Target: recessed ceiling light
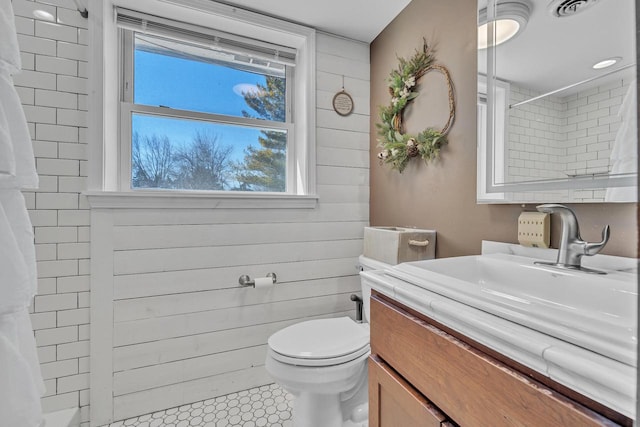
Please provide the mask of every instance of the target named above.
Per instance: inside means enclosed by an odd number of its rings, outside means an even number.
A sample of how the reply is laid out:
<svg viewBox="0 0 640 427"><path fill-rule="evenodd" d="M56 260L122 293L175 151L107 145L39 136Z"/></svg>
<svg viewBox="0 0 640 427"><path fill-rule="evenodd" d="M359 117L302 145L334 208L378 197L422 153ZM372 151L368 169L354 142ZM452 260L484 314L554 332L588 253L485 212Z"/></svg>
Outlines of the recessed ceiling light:
<svg viewBox="0 0 640 427"><path fill-rule="evenodd" d="M528 3L521 0L516 1L504 1L496 4L494 10L496 15L490 20L487 15L487 8L483 8L479 13L478 42L478 49L485 49L490 45L495 46L499 45L509 40L523 31L527 24L530 14L531 9ZM493 39L491 44L489 39Z"/></svg>
<svg viewBox="0 0 640 427"><path fill-rule="evenodd" d="M623 58L617 57L612 57L598 62L591 67L594 69L601 69L606 68L612 66L622 59Z"/></svg>
<svg viewBox="0 0 640 427"><path fill-rule="evenodd" d="M478 29L478 49L484 49L488 47L489 43L488 39L489 37L490 31L494 32L494 41L493 46L499 45L514 37L520 31L520 23L512 19L499 19L495 21L481 25ZM495 29L491 27L493 23Z"/></svg>
<svg viewBox="0 0 640 427"><path fill-rule="evenodd" d="M53 15L51 13L41 9L37 9L33 11L33 14L36 18L49 21L54 21L55 19Z"/></svg>

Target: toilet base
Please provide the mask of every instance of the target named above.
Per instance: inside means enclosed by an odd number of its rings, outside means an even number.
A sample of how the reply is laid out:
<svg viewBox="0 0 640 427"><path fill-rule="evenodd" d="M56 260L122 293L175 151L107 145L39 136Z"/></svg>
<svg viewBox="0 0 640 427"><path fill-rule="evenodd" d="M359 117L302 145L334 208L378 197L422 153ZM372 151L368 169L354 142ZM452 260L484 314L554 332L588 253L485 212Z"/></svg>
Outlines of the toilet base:
<svg viewBox="0 0 640 427"><path fill-rule="evenodd" d="M312 393L302 393L295 396L293 403L293 422L295 427L368 427L368 402L363 403L351 409L350 414L344 414L343 411L348 408L340 401L339 396L333 395L324 395Z"/></svg>
<svg viewBox="0 0 640 427"><path fill-rule="evenodd" d="M366 369L360 374L356 384L348 391L338 394L324 394L295 390L288 390L294 395L293 406L293 422L295 427L368 427L368 374ZM366 361L362 366L366 368Z"/></svg>
<svg viewBox="0 0 640 427"><path fill-rule="evenodd" d="M335 395L324 395L312 393L301 393L298 395L294 395L293 408L293 421L295 427L328 427L333 426L338 427L342 427L342 414L340 408L339 396Z"/></svg>

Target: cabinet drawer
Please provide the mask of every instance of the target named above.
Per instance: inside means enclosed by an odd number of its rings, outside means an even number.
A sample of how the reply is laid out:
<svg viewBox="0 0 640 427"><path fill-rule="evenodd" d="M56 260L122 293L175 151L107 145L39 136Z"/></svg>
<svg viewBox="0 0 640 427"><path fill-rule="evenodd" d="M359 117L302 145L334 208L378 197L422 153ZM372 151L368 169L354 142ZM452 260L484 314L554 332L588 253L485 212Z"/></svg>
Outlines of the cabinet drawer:
<svg viewBox="0 0 640 427"><path fill-rule="evenodd" d="M514 370L430 324L373 295L371 302L371 341L372 353L379 356L409 383L446 414L451 419L461 426L490 426L494 427L507 426L617 426L613 422Z"/></svg>
<svg viewBox="0 0 640 427"><path fill-rule="evenodd" d="M444 415L384 362L375 356L370 356L369 361L369 427L443 427L447 421Z"/></svg>

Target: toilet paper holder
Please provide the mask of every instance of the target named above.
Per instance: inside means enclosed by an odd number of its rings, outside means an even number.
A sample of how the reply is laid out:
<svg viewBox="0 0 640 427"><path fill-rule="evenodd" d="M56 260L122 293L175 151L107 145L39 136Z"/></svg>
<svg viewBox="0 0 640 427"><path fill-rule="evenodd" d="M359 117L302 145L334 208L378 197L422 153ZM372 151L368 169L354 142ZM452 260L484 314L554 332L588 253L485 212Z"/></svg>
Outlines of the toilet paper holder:
<svg viewBox="0 0 640 427"><path fill-rule="evenodd" d="M255 280L253 280L247 275L241 275L238 280L238 283L242 286L249 287L255 287ZM270 277L272 280L273 285L277 282L277 278L276 273L271 272L266 275L266 277Z"/></svg>

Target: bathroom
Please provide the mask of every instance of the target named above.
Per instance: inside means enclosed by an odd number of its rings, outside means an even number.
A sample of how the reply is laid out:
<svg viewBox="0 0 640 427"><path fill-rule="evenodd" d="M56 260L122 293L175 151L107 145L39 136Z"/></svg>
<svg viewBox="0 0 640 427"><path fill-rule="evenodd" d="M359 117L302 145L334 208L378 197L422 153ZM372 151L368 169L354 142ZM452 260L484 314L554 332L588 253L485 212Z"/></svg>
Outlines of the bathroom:
<svg viewBox="0 0 640 427"><path fill-rule="evenodd" d="M273 383L264 366L268 338L277 331L304 320L356 315L351 295L360 292L361 283L356 266L363 249L365 226L406 226L437 230L437 259L481 254L482 241L517 243L517 222L522 211L534 211L537 203L477 203L477 40L478 4L467 0L425 0L378 2L384 16L372 13L370 27L359 26L364 9L378 10L365 2L340 2L329 14L321 1L294 15L290 2L271 2L265 15L311 26L311 19L325 16L315 35L315 70L296 67L296 75L307 75L312 87L295 111L312 118L313 152L297 147L296 154L308 162L295 197L265 195L248 198L221 195L215 198L199 195L121 192L114 166L118 161L116 115L104 112L118 102L118 75L105 76L96 87L96 77L118 60L111 46L97 42L91 19L110 16L107 4L141 8L147 13L184 2L214 11L233 5L260 11L260 1L228 1L226 5L202 0L142 1L138 2L79 0L89 15L82 17L74 0L12 0L23 72L13 77L32 138L39 189L22 191L34 232L38 277L37 294L30 309L40 369L46 387L40 402L44 413L71 413L78 426L102 426L134 418L143 426L145 416L250 390L271 400L283 418L267 423L291 425L288 398L276 388L260 389ZM402 56L406 58L422 47L423 37L435 47L435 58L449 70L455 89L455 119L439 158L427 164L415 160L400 174L378 160L377 136L378 106L389 104L387 77ZM583 239L598 242L604 225L611 225L611 235L603 254L638 258L637 203L568 203L578 218ZM421 94L405 117L407 128L415 132L428 126L441 126L447 121L448 99L441 75L431 73L421 78ZM331 99L343 89L351 96L354 111L343 117L334 110ZM239 276L264 279L268 273L276 273L276 285L257 289L238 286ZM560 223L554 219L551 224L551 246L558 248Z"/></svg>

